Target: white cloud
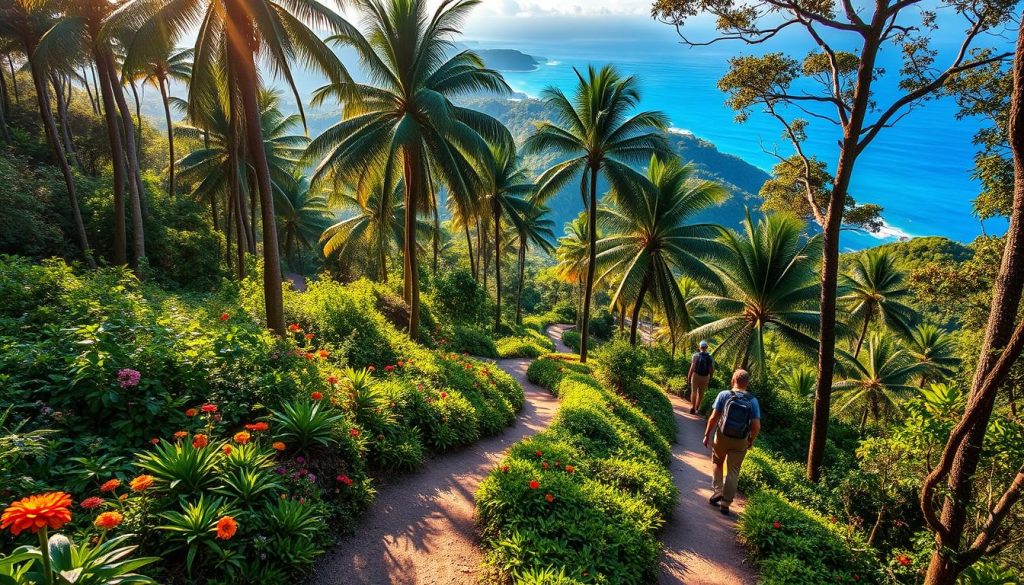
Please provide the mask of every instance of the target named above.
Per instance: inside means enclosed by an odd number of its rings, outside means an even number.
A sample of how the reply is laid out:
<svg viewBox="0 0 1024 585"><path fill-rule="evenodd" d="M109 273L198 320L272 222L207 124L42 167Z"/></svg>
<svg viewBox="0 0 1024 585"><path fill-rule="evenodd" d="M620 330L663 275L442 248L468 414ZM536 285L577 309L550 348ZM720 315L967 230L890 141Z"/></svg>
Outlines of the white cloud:
<svg viewBox="0 0 1024 585"><path fill-rule="evenodd" d="M568 0L484 0L478 11L479 16L517 17L522 18L559 15L644 15L649 14L650 6L650 0L590 0L583 2Z"/></svg>

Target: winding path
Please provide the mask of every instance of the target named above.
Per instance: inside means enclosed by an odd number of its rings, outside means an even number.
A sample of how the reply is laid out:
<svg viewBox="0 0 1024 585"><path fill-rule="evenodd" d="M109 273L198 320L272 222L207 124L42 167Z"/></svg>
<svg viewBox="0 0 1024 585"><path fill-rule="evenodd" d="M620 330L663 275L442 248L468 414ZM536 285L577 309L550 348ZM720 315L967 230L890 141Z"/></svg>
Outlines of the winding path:
<svg viewBox="0 0 1024 585"><path fill-rule="evenodd" d="M497 359L497 365L521 382L526 396L526 402L514 425L498 436L481 440L465 449L431 459L421 472L398 478L395 483L379 486L376 501L361 521L356 534L331 550L317 565L312 582L320 584L460 584L475 583L483 558L478 542L474 519L474 495L479 485L507 448L522 439L547 427L557 410L557 400L546 390L526 380L526 371L532 359ZM561 341L562 332L570 325L553 325L546 331L560 353L570 351Z"/></svg>
<svg viewBox="0 0 1024 585"><path fill-rule="evenodd" d="M483 559L474 523L474 494L483 479L510 445L547 427L558 409L557 400L546 390L527 381L525 373L532 359L495 360L498 366L521 382L527 400L515 423L501 435L481 440L465 449L431 459L421 472L398 478L395 483L378 486L377 500L361 521L356 534L332 549L317 565L311 582L318 584L476 584ZM754 585L754 572L745 565L743 550L735 541L734 518L725 518L709 505L711 465L707 452L701 444L704 418L688 414L690 403L670 394L679 428L671 468L680 495L671 520L660 536L664 544L659 583L697 585ZM572 352L561 341L561 334L572 325L553 325L546 331L559 352ZM735 511L742 510L742 500L734 503Z"/></svg>

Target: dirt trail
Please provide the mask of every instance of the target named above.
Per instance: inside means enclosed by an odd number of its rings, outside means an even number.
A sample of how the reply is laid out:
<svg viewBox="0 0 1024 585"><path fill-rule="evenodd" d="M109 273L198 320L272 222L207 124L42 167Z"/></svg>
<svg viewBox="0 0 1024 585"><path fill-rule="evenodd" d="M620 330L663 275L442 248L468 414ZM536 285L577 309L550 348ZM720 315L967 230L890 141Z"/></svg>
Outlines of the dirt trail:
<svg viewBox="0 0 1024 585"><path fill-rule="evenodd" d="M673 459L671 469L679 495L671 520L661 535L664 551L661 561L660 584L714 585L753 585L756 581L756 573L745 561L745 552L736 540L735 529L736 514L743 510L745 501L739 497L732 503L732 516L726 517L708 503L711 493L712 466L709 452L702 444L705 422L704 416L689 414L690 402L670 394L678 426L677 443L672 446Z"/></svg>
<svg viewBox="0 0 1024 585"><path fill-rule="evenodd" d="M515 424L500 435L482 440L462 450L431 459L420 472L399 478L394 484L379 486L376 501L361 521L355 535L331 550L317 566L312 581L319 584L458 584L475 583L483 559L474 525L474 495L480 483L508 447L526 437L546 428L557 410L557 400L546 390L528 382L525 373L532 359L506 359L495 361L499 367L513 376L522 384L526 397L526 403ZM553 325L547 332L559 352L570 351L561 341L561 334L569 325Z"/></svg>

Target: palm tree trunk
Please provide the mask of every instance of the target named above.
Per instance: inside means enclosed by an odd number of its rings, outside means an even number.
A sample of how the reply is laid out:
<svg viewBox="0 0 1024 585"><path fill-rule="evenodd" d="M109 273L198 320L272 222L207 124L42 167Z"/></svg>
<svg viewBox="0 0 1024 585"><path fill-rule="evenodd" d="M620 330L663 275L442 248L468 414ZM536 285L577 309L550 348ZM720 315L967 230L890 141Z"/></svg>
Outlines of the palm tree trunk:
<svg viewBox="0 0 1024 585"><path fill-rule="evenodd" d="M237 118L237 108L235 103L229 108L228 133L228 166L230 173L228 179L228 184L231 212L226 221L233 223L236 236L236 253L237 277L240 281L247 276L245 257L248 246L248 235L245 226L245 214L243 204L241 173L244 167L242 151L243 147L239 142L238 130L242 127Z"/></svg>
<svg viewBox="0 0 1024 585"><path fill-rule="evenodd" d="M648 287L648 279L645 277L641 284L633 311L630 326L630 342L633 347L635 347L637 343L637 335L639 318L645 295Z"/></svg>
<svg viewBox="0 0 1024 585"><path fill-rule="evenodd" d="M175 185L175 158L173 128L171 113L169 108L168 89L166 76L160 75L157 80L160 91L164 109L167 132L169 156L168 173L168 194L173 198L176 192Z"/></svg>
<svg viewBox="0 0 1024 585"><path fill-rule="evenodd" d="M517 298L515 320L516 325L522 325L522 296L525 277L525 264L527 248L527 241L525 237L520 235L519 258L519 276L517 288Z"/></svg>
<svg viewBox="0 0 1024 585"><path fill-rule="evenodd" d="M493 202L493 215L495 224L494 228L495 240L495 270L496 276L495 280L496 288L495 332L496 333L500 330L501 322L501 270L500 245L501 241L500 220L501 208L496 198Z"/></svg>
<svg viewBox="0 0 1024 585"><path fill-rule="evenodd" d="M410 309L408 332L410 339L416 340L418 336L419 312L419 291L416 240L416 222L419 203L419 191L422 186L422 162L418 146L404 149L405 195L405 200L404 263L404 287Z"/></svg>
<svg viewBox="0 0 1024 585"><path fill-rule="evenodd" d="M79 246L87 262L91 267L95 267L95 263L89 243L77 197L76 188L71 169L63 149L50 108L47 86L46 77L41 67L30 59L30 66L37 96L38 106L46 135L54 152L55 160L59 167L65 182L74 225ZM32 47L26 47L26 54L32 54Z"/></svg>
<svg viewBox="0 0 1024 585"><path fill-rule="evenodd" d="M225 204L224 225L224 230L226 239L225 262L228 268L229 272L234 270L234 266L231 251L232 247L233 233L232 227L233 221L233 215L234 199L229 187L229 192L226 198Z"/></svg>
<svg viewBox="0 0 1024 585"><path fill-rule="evenodd" d="M267 326L281 336L285 336L281 266L270 172L263 141L257 92L258 88L257 75L253 52L228 43L233 49L238 73L237 78L243 106L247 153L256 171L260 202L262 222L264 262L264 286ZM246 29L244 16L237 13L239 8L232 3L231 26L235 35ZM241 35L235 38L251 38L251 30L249 35Z"/></svg>
<svg viewBox="0 0 1024 585"><path fill-rule="evenodd" d="M247 240L249 253L255 255L256 253L257 236L256 231L256 211L259 205L256 197L256 193L251 187L247 190L249 194L248 202L243 202L243 207L248 211L248 221L244 222L247 228ZM247 175L249 178L248 185L256 184L251 169Z"/></svg>
<svg viewBox="0 0 1024 585"><path fill-rule="evenodd" d="M145 243L140 186L141 179L134 128L131 112L125 99L123 89L118 80L112 54L108 50L103 56L110 80L112 84L112 91L117 108L120 113L125 139L125 151L127 155L128 165L128 180L129 204L132 232L132 258L134 267L138 276L139 262L145 258Z"/></svg>
<svg viewBox="0 0 1024 585"><path fill-rule="evenodd" d="M382 283L387 284L388 280L387 262L386 247L382 244L379 248L378 267L378 278Z"/></svg>
<svg viewBox="0 0 1024 585"><path fill-rule="evenodd" d="M590 167L590 180L589 189L590 193L588 211L588 262L582 321L582 328L580 340L580 363L586 363L588 350L589 320L596 264L596 235L597 229L596 225L597 213L597 181L598 167ZM638 299L637 307L641 305L642 299Z"/></svg>
<svg viewBox="0 0 1024 585"><path fill-rule="evenodd" d="M67 106L70 98L65 99L65 82L56 73L52 73L50 77L50 82L54 90L54 101L59 121L59 127L64 148L69 161L72 166L81 172L82 168L76 155L69 126L69 119Z"/></svg>
<svg viewBox="0 0 1024 585"><path fill-rule="evenodd" d="M15 69L12 56L8 52L7 58L12 80L12 84L13 92L16 104L20 105L19 87Z"/></svg>
<svg viewBox="0 0 1024 585"><path fill-rule="evenodd" d="M857 359L862 348L862 345L866 335L870 321L870 317L866 316L859 335L856 341L855 349L853 355L854 359Z"/></svg>
<svg viewBox="0 0 1024 585"><path fill-rule="evenodd" d="M100 115L104 114L104 108L102 103L100 100L99 88L98 90L99 85L97 77L97 67L92 63L90 63L90 69L93 80L93 87L95 88L96 96L96 113Z"/></svg>
<svg viewBox="0 0 1024 585"><path fill-rule="evenodd" d="M105 62L99 54L94 54L99 76L98 92L102 101L108 140L110 144L113 180L114 229L113 238L113 264L122 266L127 264L126 205L125 195L127 174L123 143L113 95L114 81L110 76Z"/></svg>
<svg viewBox="0 0 1024 585"><path fill-rule="evenodd" d="M143 156L142 129L143 124L141 116L141 105L140 96L135 85L134 81L128 81L134 97L136 116L136 146L137 144L136 156L137 160L141 161ZM136 164L138 170L136 176L137 185L140 196L140 204L141 214L144 220L149 217L149 213L147 195L141 176L141 162Z"/></svg>
<svg viewBox="0 0 1024 585"><path fill-rule="evenodd" d="M432 241L433 247L432 275L436 276L438 269L439 246L440 230L439 213L436 190L431 182L431 191L430 195L432 200L433 209L434 229Z"/></svg>
<svg viewBox="0 0 1024 585"><path fill-rule="evenodd" d="M470 232L468 219L463 222L467 245L471 272L475 280L478 280L477 266L473 251L472 238Z"/></svg>
<svg viewBox="0 0 1024 585"><path fill-rule="evenodd" d="M85 66L82 64L81 71L83 84L89 100L93 113L98 115L97 105L98 95L94 97L90 85L87 72Z"/></svg>
<svg viewBox="0 0 1024 585"><path fill-rule="evenodd" d="M0 103L0 137L5 142L10 142L11 138L8 127L7 118L11 107L10 98L7 87L6 76L0 68L0 99L2 99L2 103Z"/></svg>
<svg viewBox="0 0 1024 585"><path fill-rule="evenodd" d="M490 256L487 247L488 243L486 237L486 223L483 217L478 217L477 222L477 230L478 250L479 256L482 260L481 265L481 277L483 288L486 294L488 288L488 275L490 260Z"/></svg>

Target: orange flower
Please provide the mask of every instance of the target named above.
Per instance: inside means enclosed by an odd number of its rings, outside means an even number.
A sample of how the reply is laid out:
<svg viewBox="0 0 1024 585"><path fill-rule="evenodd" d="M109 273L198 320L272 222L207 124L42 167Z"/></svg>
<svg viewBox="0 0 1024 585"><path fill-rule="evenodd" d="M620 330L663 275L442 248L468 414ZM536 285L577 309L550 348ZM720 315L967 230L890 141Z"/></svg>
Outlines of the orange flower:
<svg viewBox="0 0 1024 585"><path fill-rule="evenodd" d="M131 489L136 492L141 492L149 488L154 483L154 476L144 474L133 479L130 483Z"/></svg>
<svg viewBox="0 0 1024 585"><path fill-rule="evenodd" d="M283 451L287 448L286 447L285 443L279 441L272 443L272 448L275 450L279 451Z"/></svg>
<svg viewBox="0 0 1024 585"><path fill-rule="evenodd" d="M100 491L104 493L110 492L114 490L120 486L120 480L116 479L111 479L100 486Z"/></svg>
<svg viewBox="0 0 1024 585"><path fill-rule="evenodd" d="M80 507L87 510L93 509L100 506L105 502L102 498L93 496L85 499L80 503Z"/></svg>
<svg viewBox="0 0 1024 585"><path fill-rule="evenodd" d="M288 331L293 333L297 333L302 331L302 329L297 323L293 323L288 326Z"/></svg>
<svg viewBox="0 0 1024 585"><path fill-rule="evenodd" d="M116 511L107 511L109 512L104 512L98 515L94 522L94 527L104 530L110 530L117 527L123 520L122 514Z"/></svg>
<svg viewBox="0 0 1024 585"><path fill-rule="evenodd" d="M330 353L326 350L320 349L322 350L319 350L318 354L321 359L325 359L329 357Z"/></svg>
<svg viewBox="0 0 1024 585"><path fill-rule="evenodd" d="M235 534L238 527L237 523L232 516L223 516L218 521L216 526L217 538L223 540L230 540Z"/></svg>
<svg viewBox="0 0 1024 585"><path fill-rule="evenodd" d="M197 409L195 408L189 408L183 413L188 417L195 417L198 413Z"/></svg>
<svg viewBox="0 0 1024 585"><path fill-rule="evenodd" d="M154 437L150 439L150 443L154 445L158 445L160 443L160 439L156 437Z"/></svg>
<svg viewBox="0 0 1024 585"><path fill-rule="evenodd" d="M332 375L327 377L327 379L328 383L333 385L338 383L338 379L337 376Z"/></svg>
<svg viewBox="0 0 1024 585"><path fill-rule="evenodd" d="M230 445L223 445L222 450L223 454L226 456L230 455L232 451L232 449Z"/></svg>
<svg viewBox="0 0 1024 585"><path fill-rule="evenodd" d="M245 445L250 439L250 434L246 431L241 431L236 433L233 438L235 442L240 443L238 444Z"/></svg>
<svg viewBox="0 0 1024 585"><path fill-rule="evenodd" d="M173 434L175 439L182 439L188 436L188 433L185 431L178 431Z"/></svg>
<svg viewBox="0 0 1024 585"><path fill-rule="evenodd" d="M312 400L317 401L321 400L323 398L323 394L321 392L315 391L313 392L312 392L310 396Z"/></svg>
<svg viewBox="0 0 1024 585"><path fill-rule="evenodd" d="M200 410L205 413L212 413L217 412L217 406L208 402L207 404L201 405Z"/></svg>
<svg viewBox="0 0 1024 585"><path fill-rule="evenodd" d="M199 433L194 436L192 444L194 448L198 449L206 447L209 444L207 435Z"/></svg>
<svg viewBox="0 0 1024 585"><path fill-rule="evenodd" d="M548 493L545 495L545 499L548 504L553 503L555 499L554 495L552 493Z"/></svg>
<svg viewBox="0 0 1024 585"><path fill-rule="evenodd" d="M568 473L574 473L574 469L575 470L573 465L565 465L564 470Z"/></svg>
<svg viewBox="0 0 1024 585"><path fill-rule="evenodd" d="M52 492L43 494L29 496L13 503L5 509L0 517L0 530L10 528L11 533L16 536L26 529L34 533L46 527L56 530L71 520L71 512L69 508L72 502L71 498L66 492Z"/></svg>
<svg viewBox="0 0 1024 585"><path fill-rule="evenodd" d="M246 424L245 427L248 430L257 432L261 431L265 431L269 429L268 423L264 422L259 422L255 423Z"/></svg>
<svg viewBox="0 0 1024 585"><path fill-rule="evenodd" d="M306 340L312 340L315 336L314 334L310 333L306 333L304 337L305 337Z"/></svg>

